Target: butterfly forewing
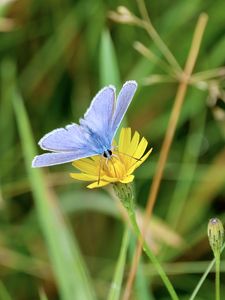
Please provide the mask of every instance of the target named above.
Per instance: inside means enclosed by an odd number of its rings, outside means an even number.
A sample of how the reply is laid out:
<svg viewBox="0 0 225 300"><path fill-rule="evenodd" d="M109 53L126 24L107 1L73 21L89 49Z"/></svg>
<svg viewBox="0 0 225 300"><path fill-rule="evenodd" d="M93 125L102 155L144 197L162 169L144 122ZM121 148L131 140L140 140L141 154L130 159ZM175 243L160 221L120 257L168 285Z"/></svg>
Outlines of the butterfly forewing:
<svg viewBox="0 0 225 300"><path fill-rule="evenodd" d="M113 116L115 101L115 89L112 85L104 88L96 95L91 104L89 108L85 114L83 119L80 119L80 125L90 131L93 137L93 141L96 142L96 146L99 147L99 152L102 152L103 148L111 147L112 137L113 139L111 128L111 123ZM106 147L100 147L98 142Z"/></svg>
<svg viewBox="0 0 225 300"><path fill-rule="evenodd" d="M113 138L115 134L127 110L134 95L137 88L137 83L134 81L127 81L123 86L118 96L116 104L116 108L114 113L111 125L111 130L113 133Z"/></svg>

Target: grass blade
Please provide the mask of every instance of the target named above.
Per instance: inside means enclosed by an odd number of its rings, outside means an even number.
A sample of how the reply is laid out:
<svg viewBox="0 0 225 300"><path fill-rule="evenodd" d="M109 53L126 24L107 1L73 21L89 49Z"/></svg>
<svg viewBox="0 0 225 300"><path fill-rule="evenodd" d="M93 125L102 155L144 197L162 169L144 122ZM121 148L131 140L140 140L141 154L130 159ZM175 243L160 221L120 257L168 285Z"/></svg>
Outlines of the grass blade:
<svg viewBox="0 0 225 300"><path fill-rule="evenodd" d="M117 61L115 52L114 47L109 33L106 29L102 34L100 49L100 82L101 86L112 84L116 86L117 89L120 85L120 78L119 71L117 65Z"/></svg>
<svg viewBox="0 0 225 300"><path fill-rule="evenodd" d="M108 300L119 300L120 296L122 282L125 266L126 259L130 236L130 231L127 226L124 232L123 236L122 243L119 256L117 263L115 272L113 280L111 284L111 288L109 292Z"/></svg>
<svg viewBox="0 0 225 300"><path fill-rule="evenodd" d="M43 171L39 169L31 169L31 162L36 152L28 117L21 96L15 86L12 100L22 146L27 171L34 199L39 220L45 238L53 270L58 284L60 296L62 300L81 299L95 299L94 294L90 285L83 261L77 245L64 219L53 192L47 189L45 184ZM12 65L13 70L14 65Z"/></svg>
<svg viewBox="0 0 225 300"><path fill-rule="evenodd" d="M47 296L44 290L45 289L40 288L39 293L40 300L48 300Z"/></svg>
<svg viewBox="0 0 225 300"><path fill-rule="evenodd" d="M7 290L5 286L1 280L0 282L0 299L5 300L12 300L12 299Z"/></svg>

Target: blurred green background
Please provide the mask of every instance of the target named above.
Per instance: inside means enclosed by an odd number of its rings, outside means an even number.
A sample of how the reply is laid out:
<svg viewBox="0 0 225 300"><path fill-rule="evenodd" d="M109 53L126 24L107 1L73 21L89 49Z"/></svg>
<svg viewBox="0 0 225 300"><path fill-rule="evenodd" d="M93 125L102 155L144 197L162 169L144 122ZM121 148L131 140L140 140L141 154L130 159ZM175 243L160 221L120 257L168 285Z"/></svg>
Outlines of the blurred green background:
<svg viewBox="0 0 225 300"><path fill-rule="evenodd" d="M30 168L32 157L41 151L36 144L44 134L56 128L78 121L99 89L106 84L113 84L118 88L128 79L138 80L139 88L127 114L126 121L133 130L137 130L148 139L154 150L152 155L136 172L135 183L137 199L137 208L144 208L174 100L178 84L175 80L165 80L157 60L151 61L139 54L133 47L135 41L141 42L159 58L163 56L144 30L133 25L119 24L108 17L110 11L116 10L117 6L123 5L140 18L140 13L136 1L123 1L21 0L0 2L0 208L0 299L34 300L39 299L107 299L119 253L125 224L115 203L105 190L87 190L84 183L73 181L68 174L74 169L70 164L39 170ZM189 85L153 214L151 239L152 247L163 262L173 284L181 299L188 299L212 256L207 239L206 231L209 218L216 216L225 222L225 191L224 187L225 171L225 157L224 70L220 69L225 63L225 5L223 0L162 1L146 1L146 5L153 24L161 37L170 49L181 66L185 63L198 17L201 12L206 12L209 18L194 72L213 70L215 76L200 78L196 85ZM148 261L143 257L131 299L169 299L160 279ZM209 275L196 299L214 299L214 275ZM133 235L129 242L127 262L124 278L125 282L134 249L135 239ZM222 295L225 295L224 275L222 274ZM154 79L150 85L144 84L146 77ZM225 267L222 262L222 272Z"/></svg>

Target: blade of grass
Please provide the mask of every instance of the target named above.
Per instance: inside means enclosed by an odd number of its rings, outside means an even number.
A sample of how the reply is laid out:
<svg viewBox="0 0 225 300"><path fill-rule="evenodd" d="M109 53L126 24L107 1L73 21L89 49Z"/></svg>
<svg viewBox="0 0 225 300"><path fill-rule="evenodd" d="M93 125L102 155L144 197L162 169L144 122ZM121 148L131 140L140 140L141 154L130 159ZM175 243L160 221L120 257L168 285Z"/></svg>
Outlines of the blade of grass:
<svg viewBox="0 0 225 300"><path fill-rule="evenodd" d="M1 280L0 283L0 299L3 300L12 300L12 299L5 286Z"/></svg>
<svg viewBox="0 0 225 300"><path fill-rule="evenodd" d="M8 149L10 149L12 144L13 144L14 134L13 112L12 107L10 100L12 95L11 94L11 85L12 85L9 72L8 71L8 65L7 61L3 61L0 68L1 87L1 91L0 112L0 136L4 137L4 143L1 143L0 148L1 155L8 153ZM6 168L8 168L9 167L4 165L6 164L2 165Z"/></svg>
<svg viewBox="0 0 225 300"><path fill-rule="evenodd" d="M90 12L84 8L84 3L80 2L75 5L70 9L56 29L54 34L47 40L37 53L31 60L27 65L20 75L19 80L20 84L28 94L31 94L40 83L50 70L56 65L60 68L59 60L61 59L72 42L77 33L78 29L83 21L89 17L85 14ZM83 13L78 16L77 15L78 11ZM44 60L45 64L42 63Z"/></svg>
<svg viewBox="0 0 225 300"><path fill-rule="evenodd" d="M192 163L191 177L194 178L195 172L197 165L197 160L199 156L201 149L202 141L204 134L204 130L206 114L206 109L204 109L199 117L194 119L191 124L190 132L187 138L186 146L185 148L178 181L173 194L168 210L166 219L167 219L169 224L172 225L172 228L177 228L178 221L180 217L180 214L183 208L192 184L192 179L187 182L182 179L185 177L185 163ZM192 149L192 152L189 150Z"/></svg>
<svg viewBox="0 0 225 300"><path fill-rule="evenodd" d="M124 272L126 260L127 252L129 244L130 235L130 231L127 226L124 231L120 252L115 271L113 280L111 284L111 286L108 297L108 300L119 300L120 298L121 288Z"/></svg>
<svg viewBox="0 0 225 300"><path fill-rule="evenodd" d="M179 228L182 233L187 232L195 227L200 225L202 216L205 214L208 209L210 204L218 193L224 186L225 172L224 168L225 158L225 149L223 149L215 156L213 161L206 171L202 176L203 178L201 182L193 188L188 200L185 205L184 211L182 213L181 218L182 222L180 222ZM210 180L216 176L217 180ZM205 184L205 182L209 182L209 184Z"/></svg>
<svg viewBox="0 0 225 300"><path fill-rule="evenodd" d="M43 288L40 288L39 290L39 294L40 300L48 300L47 296Z"/></svg>
<svg viewBox="0 0 225 300"><path fill-rule="evenodd" d="M105 29L102 34L101 42L100 47L100 59L99 63L100 71L100 83L102 86L111 84L115 85L116 88L119 88L120 84L120 78L119 71L117 65L117 61L115 51L109 32Z"/></svg>
<svg viewBox="0 0 225 300"><path fill-rule="evenodd" d="M100 49L99 70L100 68L100 84L103 86L112 84L118 89L121 85L120 75L118 66L117 59L114 47L113 42L111 39L109 32L105 29L102 34ZM124 118L116 135L116 139L118 136L120 129L121 128L127 124L126 119L127 118Z"/></svg>
<svg viewBox="0 0 225 300"><path fill-rule="evenodd" d="M143 265L142 260L141 258L138 266L136 278L135 285L135 289L136 299L139 300L155 300L155 298L152 293L153 292L149 291L149 283L150 285L151 279L150 277L150 283L149 280L146 277L143 271Z"/></svg>
<svg viewBox="0 0 225 300"><path fill-rule="evenodd" d="M151 283L151 274L148 279L146 276L146 273L143 261L141 256L137 271L135 283L135 292L134 290L135 295L135 299L140 300L155 300L155 299L149 287ZM129 247L130 261L132 258L133 254L135 250L136 242L136 238L133 236L131 236L130 249ZM151 266L153 265L151 264L150 264Z"/></svg>
<svg viewBox="0 0 225 300"><path fill-rule="evenodd" d="M24 106L22 98L15 86L14 89L14 93L12 101L21 140L21 143L24 156L27 173L29 178L39 220L45 239L53 269L58 284L60 296L63 300L80 299L95 299L93 290L88 279L87 272L77 244L75 240L72 236L71 232L65 221L60 209L57 203L55 195L46 186L43 172L39 169L31 169L31 162L36 153L33 139L28 117ZM14 76L14 66L12 62L12 76Z"/></svg>
<svg viewBox="0 0 225 300"><path fill-rule="evenodd" d="M15 251L2 246L0 246L0 251L1 255L0 260L0 265L10 269L22 272L36 277L39 278L47 280L52 280L52 274L48 264L45 262L39 259L21 254ZM4 236L3 232L1 230L0 232L0 236Z"/></svg>

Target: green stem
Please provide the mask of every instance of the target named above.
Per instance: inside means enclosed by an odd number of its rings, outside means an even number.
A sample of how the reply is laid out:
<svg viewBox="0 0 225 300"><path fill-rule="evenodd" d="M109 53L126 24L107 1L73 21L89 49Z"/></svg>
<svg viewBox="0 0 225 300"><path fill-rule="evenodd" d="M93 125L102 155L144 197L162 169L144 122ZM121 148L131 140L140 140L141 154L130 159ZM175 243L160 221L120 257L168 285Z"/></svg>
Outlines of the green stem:
<svg viewBox="0 0 225 300"><path fill-rule="evenodd" d="M113 186L116 194L122 203L128 214L135 233L142 243L142 248L153 264L158 272L170 295L172 300L179 300L174 288L162 267L157 259L145 241L144 237L141 232L138 225L136 220L135 209L135 200L133 188L132 184L115 183Z"/></svg>
<svg viewBox="0 0 225 300"><path fill-rule="evenodd" d="M205 271L197 285L192 294L189 300L194 300L199 290L208 274L212 268L215 262L215 258L209 265Z"/></svg>
<svg viewBox="0 0 225 300"><path fill-rule="evenodd" d="M197 295L197 294L205 279L211 270L214 264L215 264L216 258L214 258L209 265L205 271L197 285L194 290L189 300L194 300L196 295ZM222 253L225 248L225 242L223 245L220 253Z"/></svg>
<svg viewBox="0 0 225 300"><path fill-rule="evenodd" d="M220 253L215 255L216 270L215 281L215 298L216 300L220 300Z"/></svg>
<svg viewBox="0 0 225 300"><path fill-rule="evenodd" d="M160 36L152 24L147 11L145 3L143 0L137 0L137 3L141 14L143 19L142 26L144 28L155 43L158 48L164 56L169 64L172 66L178 75L182 73L183 71L179 64L169 49L161 38Z"/></svg>
<svg viewBox="0 0 225 300"><path fill-rule="evenodd" d="M179 299L174 288L165 272L157 259L145 241L143 241L143 249L146 254L147 255L154 265L159 274L169 293L171 297L171 299L175 300L179 300ZM128 212L130 219L132 225L135 233L138 237L140 239L142 239L143 238L136 220L136 218L134 210L129 210L128 208Z"/></svg>
<svg viewBox="0 0 225 300"><path fill-rule="evenodd" d="M130 228L126 227L123 237L122 242L121 248L120 252L115 271L114 276L109 293L107 300L118 300L120 297L121 288L122 284L125 266L126 262L127 252L130 240Z"/></svg>

